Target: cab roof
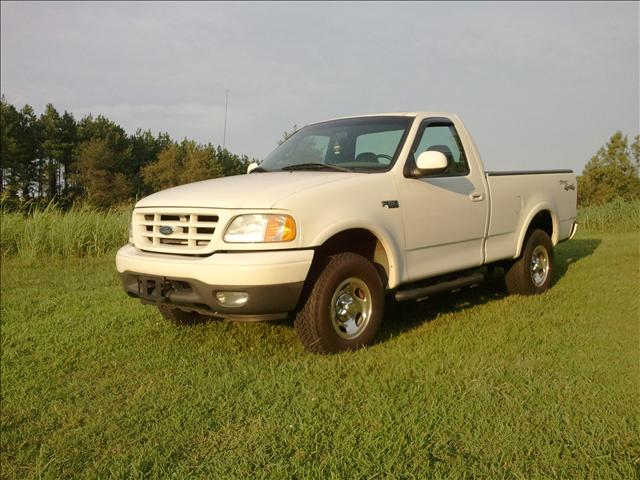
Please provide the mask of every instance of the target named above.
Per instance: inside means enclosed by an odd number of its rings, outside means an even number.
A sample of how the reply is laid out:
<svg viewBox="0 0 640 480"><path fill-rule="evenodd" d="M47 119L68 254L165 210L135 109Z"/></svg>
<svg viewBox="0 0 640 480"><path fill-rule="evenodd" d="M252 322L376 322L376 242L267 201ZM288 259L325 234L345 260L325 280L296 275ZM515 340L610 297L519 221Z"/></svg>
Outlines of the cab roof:
<svg viewBox="0 0 640 480"><path fill-rule="evenodd" d="M419 116L432 117L455 117L455 114L447 112L423 111L416 111L412 112L399 112L377 113L369 114L353 115L340 117L336 117L325 121L338 120L348 119L352 118L375 117L391 116L414 117Z"/></svg>

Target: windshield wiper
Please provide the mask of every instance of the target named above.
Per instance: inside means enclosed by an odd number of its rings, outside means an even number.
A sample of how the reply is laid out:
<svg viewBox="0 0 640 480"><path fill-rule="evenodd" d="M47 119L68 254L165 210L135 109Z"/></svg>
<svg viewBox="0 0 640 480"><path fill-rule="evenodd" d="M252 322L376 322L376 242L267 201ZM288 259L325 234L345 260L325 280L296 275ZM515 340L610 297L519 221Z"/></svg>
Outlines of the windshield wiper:
<svg viewBox="0 0 640 480"><path fill-rule="evenodd" d="M351 170L334 164L316 163L300 163L302 164L297 164L286 166L281 169L283 171L289 171L309 169L320 169L324 168L334 170L336 171L351 172Z"/></svg>

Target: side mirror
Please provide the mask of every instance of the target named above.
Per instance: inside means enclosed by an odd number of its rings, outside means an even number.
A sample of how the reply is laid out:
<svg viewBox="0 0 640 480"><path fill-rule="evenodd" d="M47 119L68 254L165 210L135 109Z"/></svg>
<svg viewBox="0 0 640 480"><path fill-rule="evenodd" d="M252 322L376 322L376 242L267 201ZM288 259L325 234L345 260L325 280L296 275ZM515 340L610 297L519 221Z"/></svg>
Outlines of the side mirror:
<svg viewBox="0 0 640 480"><path fill-rule="evenodd" d="M438 151L433 150L431 151L425 151L419 155L416 161L416 168L423 174L434 174L443 172L448 167L448 161L446 156L442 153Z"/></svg>
<svg viewBox="0 0 640 480"><path fill-rule="evenodd" d="M259 166L259 164L255 162L253 162L249 164L247 168L247 174L248 174Z"/></svg>

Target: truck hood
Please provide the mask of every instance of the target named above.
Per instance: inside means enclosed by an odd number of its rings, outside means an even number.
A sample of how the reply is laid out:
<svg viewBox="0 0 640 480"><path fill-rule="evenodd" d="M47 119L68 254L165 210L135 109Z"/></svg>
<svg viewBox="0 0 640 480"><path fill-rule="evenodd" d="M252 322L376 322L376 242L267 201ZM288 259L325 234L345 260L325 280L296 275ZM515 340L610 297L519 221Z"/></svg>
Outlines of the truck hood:
<svg viewBox="0 0 640 480"><path fill-rule="evenodd" d="M363 174L356 173L317 171L295 171L293 172L275 172L257 173L233 176L201 181L172 188L158 192L142 199L137 203L135 207L185 207L208 208L254 208L258 209L271 208L280 200L302 190L309 190L328 183L347 180Z"/></svg>

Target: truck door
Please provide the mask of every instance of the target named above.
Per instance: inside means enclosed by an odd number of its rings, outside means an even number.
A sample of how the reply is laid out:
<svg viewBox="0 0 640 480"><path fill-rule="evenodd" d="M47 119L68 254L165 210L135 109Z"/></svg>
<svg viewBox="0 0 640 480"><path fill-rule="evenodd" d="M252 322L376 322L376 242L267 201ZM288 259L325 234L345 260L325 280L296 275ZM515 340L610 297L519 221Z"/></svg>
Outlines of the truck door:
<svg viewBox="0 0 640 480"><path fill-rule="evenodd" d="M483 175L475 161L470 164L457 131L451 120L443 118L430 118L423 121L418 131L406 162L399 186L400 208L402 212L405 232L407 275L413 280L481 265L483 261L483 244L488 211L488 202ZM445 171L437 174L424 175L416 171L415 160L421 152L437 149L447 157L448 165Z"/></svg>

